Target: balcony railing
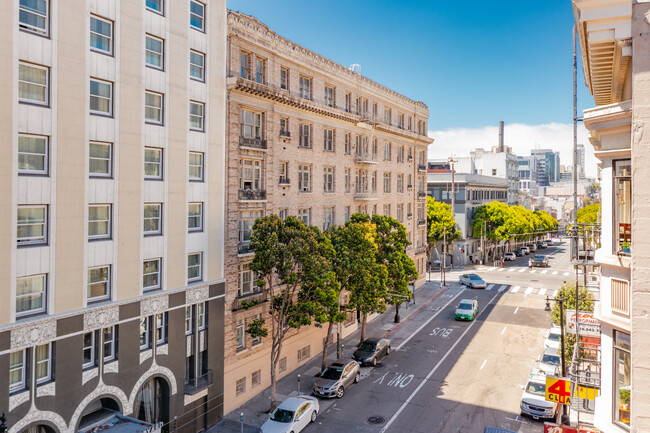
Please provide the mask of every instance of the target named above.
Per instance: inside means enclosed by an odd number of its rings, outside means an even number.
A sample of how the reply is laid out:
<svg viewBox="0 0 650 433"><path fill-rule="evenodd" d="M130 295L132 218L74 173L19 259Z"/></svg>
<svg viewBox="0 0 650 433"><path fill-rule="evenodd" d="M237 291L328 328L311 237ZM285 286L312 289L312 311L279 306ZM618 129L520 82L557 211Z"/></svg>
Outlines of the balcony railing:
<svg viewBox="0 0 650 433"><path fill-rule="evenodd" d="M279 184L282 185L289 185L290 183L290 179L287 177L280 177L279 180Z"/></svg>
<svg viewBox="0 0 650 433"><path fill-rule="evenodd" d="M376 193L368 191L355 191L354 195L354 199L357 200L372 200L377 199L376 194Z"/></svg>
<svg viewBox="0 0 650 433"><path fill-rule="evenodd" d="M257 138L251 138L241 137L240 135L239 142L240 147L247 147L257 149L267 149L267 142L265 139Z"/></svg>
<svg viewBox="0 0 650 433"><path fill-rule="evenodd" d="M418 171L426 171L427 169L427 168L426 164L418 164Z"/></svg>
<svg viewBox="0 0 650 433"><path fill-rule="evenodd" d="M418 219L418 226L421 226L426 225L426 219Z"/></svg>
<svg viewBox="0 0 650 433"><path fill-rule="evenodd" d="M412 218L413 214L412 213L408 213L407 216L408 219Z"/></svg>
<svg viewBox="0 0 650 433"><path fill-rule="evenodd" d="M412 184L408 184L407 187L408 190L412 190L413 189L413 185Z"/></svg>
<svg viewBox="0 0 650 433"><path fill-rule="evenodd" d="M208 369L204 374L198 377L190 379L185 385L184 393L187 395L193 395L208 387L213 384L213 370Z"/></svg>
<svg viewBox="0 0 650 433"><path fill-rule="evenodd" d="M279 132L280 137L290 138L291 136L290 131L284 130L280 130L280 134Z"/></svg>
<svg viewBox="0 0 650 433"><path fill-rule="evenodd" d="M268 290L257 290L257 291L247 294L239 296L234 299L232 306L232 311L236 311L255 306L264 303L268 301Z"/></svg>
<svg viewBox="0 0 650 433"><path fill-rule="evenodd" d="M418 191L418 198L425 198L427 197L427 193L423 191Z"/></svg>
<svg viewBox="0 0 650 433"><path fill-rule="evenodd" d="M251 248L250 241L240 241L238 244L238 254L242 255L245 254L249 254L254 252L255 251Z"/></svg>
<svg viewBox="0 0 650 433"><path fill-rule="evenodd" d="M266 190L243 189L239 189L239 200L248 200L253 201L262 200L266 200Z"/></svg>
<svg viewBox="0 0 650 433"><path fill-rule="evenodd" d="M375 164L379 161L377 161L377 156L376 154L368 153L364 153L362 154L355 154L354 161L357 163L364 163Z"/></svg>
<svg viewBox="0 0 650 433"><path fill-rule="evenodd" d="M415 254L421 254L426 253L426 246L420 246L415 249Z"/></svg>

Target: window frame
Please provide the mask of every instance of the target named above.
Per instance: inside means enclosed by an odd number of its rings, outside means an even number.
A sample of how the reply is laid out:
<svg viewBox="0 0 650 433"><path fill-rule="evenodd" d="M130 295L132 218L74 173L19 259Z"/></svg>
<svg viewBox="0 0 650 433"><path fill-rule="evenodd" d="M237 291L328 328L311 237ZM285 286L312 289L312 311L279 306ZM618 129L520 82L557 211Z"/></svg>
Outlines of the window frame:
<svg viewBox="0 0 650 433"><path fill-rule="evenodd" d="M205 132L205 103L200 102L196 101L190 100L189 105L190 110L189 111L189 129L192 131ZM196 127L192 125L192 118L200 118L200 127ZM192 110L193 106L200 107L200 111L201 111L200 115L194 114L193 115Z"/></svg>
<svg viewBox="0 0 650 433"><path fill-rule="evenodd" d="M52 342L42 344L34 347L34 375L36 380L36 384L38 385L46 383L52 380L52 372L53 350L53 346ZM38 370L39 364L44 364L42 363L47 363L46 375L42 377L38 378ZM39 360L38 357L38 349L43 346L47 347L47 358Z"/></svg>
<svg viewBox="0 0 650 433"><path fill-rule="evenodd" d="M190 151L188 159L188 178L190 182L204 182L204 164L205 156L203 152ZM201 161L200 165L192 164L191 159L192 155L199 155ZM200 177L193 177L191 174L191 169L198 167L200 172Z"/></svg>
<svg viewBox="0 0 650 433"><path fill-rule="evenodd" d="M94 14L90 14L89 25L89 31L90 35L89 40L92 44L92 35L94 34L101 38L109 39L108 40L109 49L105 50L100 48L94 47L90 44L90 51L111 56L113 56L114 48L114 23L113 21ZM109 24L110 28L110 35L108 36L105 35L92 30L92 20L94 19Z"/></svg>
<svg viewBox="0 0 650 433"><path fill-rule="evenodd" d="M112 239L112 204L88 204L88 241L104 240L108 240ZM90 215L90 208L107 208L107 212L108 216L107 220L92 220L91 222ZM90 227L91 223L103 222L105 221L107 224L107 233L99 235L90 235Z"/></svg>
<svg viewBox="0 0 650 433"><path fill-rule="evenodd" d="M82 334L82 369L84 370L96 367L96 339L95 331L90 332ZM86 335L90 335L90 345L88 346L85 345L85 339ZM85 357L85 353L88 349L90 357L90 359L88 362L84 362Z"/></svg>
<svg viewBox="0 0 650 433"><path fill-rule="evenodd" d="M203 214L203 202L189 202L188 205L188 233L199 232L204 232L203 221L204 221ZM192 215L190 210L192 206L196 206L197 204L199 207L199 211L198 215ZM190 220L193 218L198 218L199 224L197 227L190 227Z"/></svg>
<svg viewBox="0 0 650 433"><path fill-rule="evenodd" d="M108 117L113 117L113 82L112 82L91 77L89 79L89 100L92 100L93 97L99 100L108 100L108 112L103 111L93 110L91 107L92 104L89 103L89 114L94 115ZM91 92L92 85L92 81L109 86L109 90L110 96L107 98L103 96L97 94L93 95Z"/></svg>
<svg viewBox="0 0 650 433"><path fill-rule="evenodd" d="M163 220L163 203L144 203L143 210L143 234L146 238L146 236L158 236L163 234L163 226L162 228ZM153 206L158 208L158 218L146 217L145 212L147 206ZM146 220L158 220L158 230L151 230L147 231L145 227Z"/></svg>
<svg viewBox="0 0 650 433"><path fill-rule="evenodd" d="M165 94L149 90L145 90L144 106L145 116L145 124L155 125L160 126L164 126L164 95ZM160 98L160 107L153 105L147 104L147 96L149 95ZM158 120L152 120L147 117L147 109L153 110L157 110L159 113Z"/></svg>
<svg viewBox="0 0 650 433"><path fill-rule="evenodd" d="M326 152L330 152L334 153L336 149L335 148L335 130L331 128L324 128L323 131L324 147L324 151Z"/></svg>
<svg viewBox="0 0 650 433"><path fill-rule="evenodd" d="M308 123L299 123L299 148L306 149L311 149L312 145L311 136L312 138L311 129L312 125Z"/></svg>
<svg viewBox="0 0 650 433"><path fill-rule="evenodd" d="M86 291L86 295L87 303L94 303L112 299L112 269L111 265L103 265L90 267L89 266L87 274ZM106 278L103 280L98 280L91 283L90 279L90 275L91 271L96 270L101 270L106 268ZM94 297L90 297L91 285L98 285L96 284L104 285L105 289L105 293L103 295Z"/></svg>
<svg viewBox="0 0 650 433"><path fill-rule="evenodd" d="M312 166L308 164L298 164L298 193L312 193L312 185L311 172Z"/></svg>
<svg viewBox="0 0 650 433"><path fill-rule="evenodd" d="M198 331L205 330L207 326L207 317L206 302L204 301L196 304L197 323L197 327Z"/></svg>
<svg viewBox="0 0 650 433"><path fill-rule="evenodd" d="M101 330L103 336L102 341L103 345L102 354L104 363L113 361L117 359L116 343L117 341L116 336L117 326L109 326ZM106 339L106 331L110 329L111 331L111 339L109 340ZM110 344L110 352L107 356L106 347L107 343Z"/></svg>
<svg viewBox="0 0 650 433"><path fill-rule="evenodd" d="M206 55L199 51L190 49L190 55L189 59L190 69L190 79L201 82L205 82L205 59ZM197 64L192 62L192 54L200 56L201 60L201 64L200 66ZM194 67L201 71L201 75L202 76L198 77L192 74L192 68Z"/></svg>
<svg viewBox="0 0 650 433"><path fill-rule="evenodd" d="M88 172L90 178L102 178L111 179L113 172L113 143L107 142L103 142L91 140L89 141L88 156ZM92 145L107 146L109 151L109 156L107 160L103 158L95 157L91 156L91 149L90 151ZM101 173L91 172L91 163L93 160L102 161L108 161L108 173L105 174Z"/></svg>
<svg viewBox="0 0 650 433"><path fill-rule="evenodd" d="M290 85L289 76L289 68L284 67L280 67L280 89L284 90L289 91L289 83ZM283 78L283 74L284 72L284 76Z"/></svg>
<svg viewBox="0 0 650 433"><path fill-rule="evenodd" d="M613 238L613 253L622 255L629 256L629 253L624 253L622 249L622 244L620 231L621 223L620 206L621 208L619 194L621 182L627 182L629 186L629 197L630 201L629 208L631 214L633 195L632 186L632 162L630 158L621 158L612 161L612 185L613 219L612 221L613 225L612 230ZM619 166L629 166L630 175L619 175L617 171ZM633 221L630 214L630 244L632 244L631 230L632 230Z"/></svg>
<svg viewBox="0 0 650 433"><path fill-rule="evenodd" d="M240 111L240 136L244 138L249 139L260 140L264 138L264 124L263 113L243 108ZM252 123L246 123L246 113L250 113L253 117L252 118ZM250 128L251 135L247 137L247 127ZM256 122L259 121L259 124Z"/></svg>
<svg viewBox="0 0 650 433"><path fill-rule="evenodd" d="M299 208L298 211L297 218L304 222L308 227L311 223L311 208Z"/></svg>
<svg viewBox="0 0 650 433"><path fill-rule="evenodd" d="M335 87L330 85L325 84L324 87L324 104L330 107L335 108Z"/></svg>
<svg viewBox="0 0 650 433"><path fill-rule="evenodd" d="M187 279L188 283L191 283L203 281L203 252L196 252L188 254L187 259ZM198 276L190 277L190 268L198 268ZM198 264L190 265L190 257L194 256L198 256Z"/></svg>
<svg viewBox="0 0 650 433"><path fill-rule="evenodd" d="M145 6L146 10L148 10L154 13L164 16L164 0L145 0ZM160 9L156 9L149 6L149 1L157 1L160 5Z"/></svg>
<svg viewBox="0 0 650 433"><path fill-rule="evenodd" d="M165 40L151 34L147 33L145 36L145 66L154 69L164 71L165 69ZM159 53L147 47L147 39L151 39L155 41L160 43L160 51ZM147 55L150 53L159 56L160 60L160 66L147 62Z"/></svg>
<svg viewBox="0 0 650 433"><path fill-rule="evenodd" d="M18 247L26 246L43 245L47 245L48 241L49 227L49 205L18 205L17 208L18 210L22 209L37 209L35 208L43 209L43 215L44 214L42 226L43 226L43 235L38 237L33 236L23 241L19 238L17 232L16 239L16 243ZM20 225L18 218L18 211L17 212L16 225L17 229ZM36 224L22 224L25 225L38 225Z"/></svg>
<svg viewBox="0 0 650 433"><path fill-rule="evenodd" d="M154 316L155 324L156 337L155 341L157 347L165 344L167 344L167 324L168 318L166 312L162 312L164 313L159 313Z"/></svg>
<svg viewBox="0 0 650 433"><path fill-rule="evenodd" d="M336 189L335 178L335 166L326 166L323 168L324 180L323 188L324 193L334 193Z"/></svg>
<svg viewBox="0 0 650 433"><path fill-rule="evenodd" d="M144 180L163 180L164 155L164 151L163 148L151 147L144 147L144 156L143 154L144 162L143 168L144 172ZM160 159L159 163L154 162L145 160L147 156L146 153L147 150L152 151L156 151L160 155ZM159 168L159 175L148 175L146 172L146 167L148 163L151 166L157 165Z"/></svg>
<svg viewBox="0 0 650 433"><path fill-rule="evenodd" d="M190 28L194 29L201 32L205 33L205 27L206 7L207 5L201 2L194 0L190 0L190 6L189 10L190 18ZM198 15L192 11L192 4L196 4L202 7L202 15ZM200 18L200 26L196 26L193 22L192 19L193 15Z"/></svg>
<svg viewBox="0 0 650 433"><path fill-rule="evenodd" d="M151 337L150 333L151 329L150 317L148 316L146 317L141 317L139 321L139 350L142 351L147 350L151 348Z"/></svg>
<svg viewBox="0 0 650 433"><path fill-rule="evenodd" d="M313 98L313 89L312 91L313 83L313 79L304 75L300 75L299 80L299 97L303 99L312 100Z"/></svg>
<svg viewBox="0 0 650 433"><path fill-rule="evenodd" d="M194 315L193 306L188 304L185 308L185 336L190 335L194 333Z"/></svg>
<svg viewBox="0 0 650 433"><path fill-rule="evenodd" d="M37 278L42 278L42 290L39 292L42 299L41 306L39 309L34 309L18 312L18 298L29 297L33 296L35 292L29 292L29 294L24 294L18 295L18 291L16 290L15 302L16 304L16 318L27 317L40 314L46 314L48 310L48 273L43 273L41 274L36 274L23 276L15 278L17 282L16 284L18 287L18 281Z"/></svg>
<svg viewBox="0 0 650 433"><path fill-rule="evenodd" d="M18 7L18 11L19 19L18 18L19 29L26 32L49 38L50 14L50 0L44 0L46 7L45 15L41 15L39 12L25 8L19 3ZM36 27L31 25L27 23L23 23L20 19L21 12L24 12L26 14L35 15L44 19L44 28L40 31L40 27Z"/></svg>
<svg viewBox="0 0 650 433"><path fill-rule="evenodd" d="M17 150L19 167L17 167L18 176L49 176L49 136L39 135L35 134L19 133L18 136L18 148ZM21 138L30 138L43 140L45 148L43 155L42 153L43 163L43 170L38 170L20 169L20 159L21 155L30 156L41 156L41 154L32 152L20 152L20 144Z"/></svg>
<svg viewBox="0 0 650 433"><path fill-rule="evenodd" d="M152 258L143 260L143 266L142 271L143 279L142 284L143 292L147 292L162 289L162 258ZM145 277L151 275L157 275L157 281L156 285L148 286L145 287L144 282ZM145 273L144 267L146 263L151 262L157 262L157 271L153 272Z"/></svg>
<svg viewBox="0 0 650 433"><path fill-rule="evenodd" d="M23 61L19 61L18 89L18 102L20 103L48 107L50 103L50 69L49 67ZM20 79L20 67L22 66L34 69L39 69L45 72L45 84L38 83L30 81L25 81ZM20 87L21 83L33 86L39 86L44 88L44 101L32 99L21 98L20 93Z"/></svg>
<svg viewBox="0 0 650 433"><path fill-rule="evenodd" d="M10 353L9 362L9 390L10 394L27 389L27 349L23 349L16 351ZM20 364L13 364L21 366L12 368L11 360L11 356L18 353L22 354L21 355L21 360ZM21 381L13 384L11 382L11 373L17 371L21 371Z"/></svg>
<svg viewBox="0 0 650 433"><path fill-rule="evenodd" d="M235 342L236 346L236 353L242 352L246 350L246 339L245 324L243 319L239 319L236 324ZM240 334L240 328L241 330L241 337ZM241 340L241 345L240 343Z"/></svg>

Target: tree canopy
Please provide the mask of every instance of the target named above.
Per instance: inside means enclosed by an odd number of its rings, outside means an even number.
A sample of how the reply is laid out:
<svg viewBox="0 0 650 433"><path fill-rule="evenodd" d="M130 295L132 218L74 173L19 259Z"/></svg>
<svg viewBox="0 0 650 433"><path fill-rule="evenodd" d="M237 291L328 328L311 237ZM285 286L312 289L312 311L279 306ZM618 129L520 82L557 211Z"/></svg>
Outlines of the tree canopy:
<svg viewBox="0 0 650 433"><path fill-rule="evenodd" d="M457 229L456 221L453 218L450 205L443 202L437 201L428 195L427 200L427 240L428 244L433 245L446 238L448 243L454 240L460 239L461 235L461 231Z"/></svg>
<svg viewBox="0 0 650 433"><path fill-rule="evenodd" d="M578 210L577 219L578 223L598 223L598 216L601 210L600 203L596 203L585 206Z"/></svg>
<svg viewBox="0 0 650 433"><path fill-rule="evenodd" d="M533 212L521 206L513 206L498 201L494 201L475 208L472 224L473 237L477 238L485 235L487 239L494 241L506 241L516 237L520 239L527 239L532 237L537 233L553 231L557 229L558 222L545 211L537 211Z"/></svg>

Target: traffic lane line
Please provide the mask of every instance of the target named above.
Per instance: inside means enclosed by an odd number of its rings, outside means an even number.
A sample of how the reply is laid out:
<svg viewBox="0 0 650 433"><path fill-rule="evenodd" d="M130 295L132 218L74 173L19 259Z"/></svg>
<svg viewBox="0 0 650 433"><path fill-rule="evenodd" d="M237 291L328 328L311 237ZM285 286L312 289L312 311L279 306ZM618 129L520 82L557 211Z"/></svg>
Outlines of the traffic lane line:
<svg viewBox="0 0 650 433"><path fill-rule="evenodd" d="M478 369L481 370L482 370L487 362L487 359L485 359L482 364L480 368Z"/></svg>
<svg viewBox="0 0 650 433"><path fill-rule="evenodd" d="M416 314L426 307L432 302L439 296L443 293L449 289L449 287L447 287L441 291L431 298L428 302L421 306L404 320L394 327L384 335L384 339L385 338L400 327L402 326L402 324L408 321Z"/></svg>

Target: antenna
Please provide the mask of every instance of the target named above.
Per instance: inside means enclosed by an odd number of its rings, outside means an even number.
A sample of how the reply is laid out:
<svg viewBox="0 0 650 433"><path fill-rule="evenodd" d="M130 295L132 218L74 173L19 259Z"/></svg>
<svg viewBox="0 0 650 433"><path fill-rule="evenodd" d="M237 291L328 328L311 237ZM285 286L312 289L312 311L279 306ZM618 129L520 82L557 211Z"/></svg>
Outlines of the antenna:
<svg viewBox="0 0 650 433"><path fill-rule="evenodd" d="M354 72L360 73L361 65L356 63L355 64L351 64L348 69Z"/></svg>

